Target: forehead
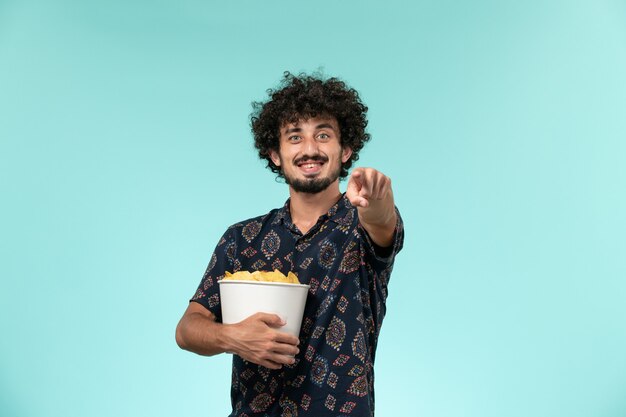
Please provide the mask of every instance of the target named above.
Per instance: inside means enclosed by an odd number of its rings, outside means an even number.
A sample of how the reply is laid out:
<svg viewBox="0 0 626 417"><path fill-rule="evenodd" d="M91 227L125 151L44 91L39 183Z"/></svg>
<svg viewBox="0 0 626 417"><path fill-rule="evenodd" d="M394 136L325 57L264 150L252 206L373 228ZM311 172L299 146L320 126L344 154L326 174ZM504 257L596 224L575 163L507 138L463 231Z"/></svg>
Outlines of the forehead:
<svg viewBox="0 0 626 417"><path fill-rule="evenodd" d="M294 121L286 121L281 124L280 129L281 133L291 130L295 128L300 129L315 129L319 127L330 127L338 132L339 132L339 128L338 123L336 118L332 116L318 116L316 117L300 118Z"/></svg>

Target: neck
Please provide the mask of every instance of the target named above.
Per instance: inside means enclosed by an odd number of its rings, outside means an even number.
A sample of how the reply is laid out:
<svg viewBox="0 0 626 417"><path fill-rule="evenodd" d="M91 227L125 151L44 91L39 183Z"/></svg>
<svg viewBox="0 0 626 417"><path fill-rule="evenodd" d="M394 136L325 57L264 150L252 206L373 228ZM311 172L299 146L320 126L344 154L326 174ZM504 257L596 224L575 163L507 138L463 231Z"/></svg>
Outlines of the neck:
<svg viewBox="0 0 626 417"><path fill-rule="evenodd" d="M330 208L338 201L341 196L339 188L339 181L337 180L323 191L315 194L297 192L290 187L290 211L293 223L299 228L302 233L306 233L317 221L319 217L327 213Z"/></svg>

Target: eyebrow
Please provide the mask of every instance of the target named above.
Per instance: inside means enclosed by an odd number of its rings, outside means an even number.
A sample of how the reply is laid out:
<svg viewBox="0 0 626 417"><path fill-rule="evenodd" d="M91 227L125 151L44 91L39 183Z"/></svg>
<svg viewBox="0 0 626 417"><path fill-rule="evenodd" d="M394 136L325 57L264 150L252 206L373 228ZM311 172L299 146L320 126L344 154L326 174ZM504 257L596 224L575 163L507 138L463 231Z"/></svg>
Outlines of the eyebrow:
<svg viewBox="0 0 626 417"><path fill-rule="evenodd" d="M316 129L328 128L334 131L335 130L333 126L331 124L327 123L323 123L316 126Z"/></svg>
<svg viewBox="0 0 626 417"><path fill-rule="evenodd" d="M331 124L327 123L322 123L318 125L317 124L316 129L320 129L327 128L332 130L335 131L334 127ZM285 133L290 134L288 133L293 133L302 132L302 128L298 127L291 127L286 130Z"/></svg>

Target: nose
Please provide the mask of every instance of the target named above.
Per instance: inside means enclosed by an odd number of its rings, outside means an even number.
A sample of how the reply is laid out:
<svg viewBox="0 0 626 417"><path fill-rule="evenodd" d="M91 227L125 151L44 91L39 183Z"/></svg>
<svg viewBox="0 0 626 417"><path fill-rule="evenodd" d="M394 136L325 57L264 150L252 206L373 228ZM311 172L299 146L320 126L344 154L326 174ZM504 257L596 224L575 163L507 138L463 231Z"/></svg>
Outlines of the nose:
<svg viewBox="0 0 626 417"><path fill-rule="evenodd" d="M317 155L318 153L318 145L317 141L313 138L311 137L307 137L304 142L303 153L306 155L310 156Z"/></svg>

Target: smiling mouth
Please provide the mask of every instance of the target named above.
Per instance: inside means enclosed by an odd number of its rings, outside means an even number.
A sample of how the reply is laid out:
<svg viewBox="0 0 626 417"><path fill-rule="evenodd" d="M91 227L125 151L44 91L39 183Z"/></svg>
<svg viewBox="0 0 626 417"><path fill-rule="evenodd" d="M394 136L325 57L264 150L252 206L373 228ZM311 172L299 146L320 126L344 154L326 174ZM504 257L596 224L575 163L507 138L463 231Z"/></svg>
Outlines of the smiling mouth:
<svg viewBox="0 0 626 417"><path fill-rule="evenodd" d="M316 175L321 171L322 165L325 163L322 161L315 161L305 160L307 161L298 162L297 165L301 172L302 172L306 175Z"/></svg>
<svg viewBox="0 0 626 417"><path fill-rule="evenodd" d="M312 163L304 163L297 165L306 169L309 169L317 166L321 166L322 163L320 162L316 162Z"/></svg>

